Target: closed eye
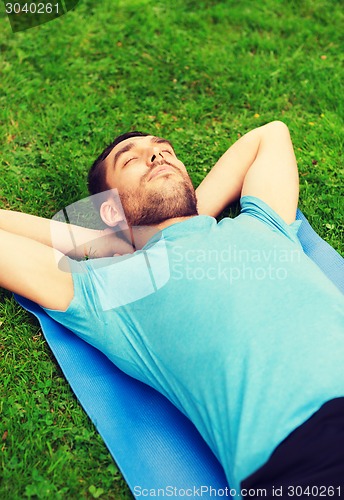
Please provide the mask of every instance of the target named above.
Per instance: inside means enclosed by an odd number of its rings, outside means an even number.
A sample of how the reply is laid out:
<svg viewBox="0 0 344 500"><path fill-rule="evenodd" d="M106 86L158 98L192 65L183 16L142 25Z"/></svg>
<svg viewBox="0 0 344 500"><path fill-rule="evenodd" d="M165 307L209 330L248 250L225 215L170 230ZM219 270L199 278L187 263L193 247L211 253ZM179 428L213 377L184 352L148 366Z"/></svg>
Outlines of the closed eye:
<svg viewBox="0 0 344 500"><path fill-rule="evenodd" d="M170 154L173 155L173 152L169 150L162 150L162 152L165 152Z"/></svg>
<svg viewBox="0 0 344 500"><path fill-rule="evenodd" d="M126 166L130 161L131 163L131 161L136 159L137 158L134 157L130 158L125 162L123 166Z"/></svg>

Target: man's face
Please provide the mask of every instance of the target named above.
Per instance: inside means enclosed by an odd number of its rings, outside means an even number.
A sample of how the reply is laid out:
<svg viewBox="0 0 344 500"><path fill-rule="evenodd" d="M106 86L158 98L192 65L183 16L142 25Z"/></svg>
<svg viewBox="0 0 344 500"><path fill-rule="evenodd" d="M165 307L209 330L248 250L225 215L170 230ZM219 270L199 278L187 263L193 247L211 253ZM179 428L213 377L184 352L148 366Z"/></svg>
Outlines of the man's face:
<svg viewBox="0 0 344 500"><path fill-rule="evenodd" d="M105 161L106 175L106 180L110 189L117 188L127 221L130 226L152 225L157 224L171 218L197 215L197 209L195 192L190 178L183 163L177 158L169 141L158 137L148 136L144 137L134 137L121 142L113 149Z"/></svg>

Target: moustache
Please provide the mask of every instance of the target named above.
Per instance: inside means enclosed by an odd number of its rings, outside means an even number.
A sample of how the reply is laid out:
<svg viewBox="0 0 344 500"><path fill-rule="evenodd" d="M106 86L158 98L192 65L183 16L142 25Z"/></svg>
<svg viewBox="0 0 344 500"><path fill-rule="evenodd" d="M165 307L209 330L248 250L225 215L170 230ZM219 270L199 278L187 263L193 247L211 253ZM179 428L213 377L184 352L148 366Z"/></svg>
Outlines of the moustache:
<svg viewBox="0 0 344 500"><path fill-rule="evenodd" d="M161 166L167 166L171 167L175 171L179 173L181 173L179 169L177 167L167 160L160 160L158 161L153 163L151 168L150 169L142 178L143 181L147 180L147 179L151 174L154 169Z"/></svg>

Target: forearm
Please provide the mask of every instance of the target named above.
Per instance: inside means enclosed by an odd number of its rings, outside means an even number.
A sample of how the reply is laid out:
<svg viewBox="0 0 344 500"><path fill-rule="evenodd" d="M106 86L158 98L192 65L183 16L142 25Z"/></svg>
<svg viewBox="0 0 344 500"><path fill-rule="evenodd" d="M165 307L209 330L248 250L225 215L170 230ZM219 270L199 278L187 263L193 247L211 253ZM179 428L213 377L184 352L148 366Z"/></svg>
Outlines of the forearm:
<svg viewBox="0 0 344 500"><path fill-rule="evenodd" d="M282 121L273 121L248 133L231 146L228 150L220 159L196 191L199 204L199 213L211 215L216 217L227 205L234 201L240 196L254 196L265 202L289 224L294 222L298 200L298 172L296 159L288 127Z"/></svg>
<svg viewBox="0 0 344 500"><path fill-rule="evenodd" d="M27 238L35 240L48 246L52 246L50 234L50 220L48 219L19 212L0 209L0 229L19 236L23 236Z"/></svg>
<svg viewBox="0 0 344 500"><path fill-rule="evenodd" d="M103 257L112 255L116 252L121 253L125 253L129 252L131 248L126 239L124 232L118 232L116 233L112 230L97 230L78 226L23 213L19 212L4 210L0 210L0 229L16 235L25 237L53 248L66 255L79 259L86 256L95 257Z"/></svg>
<svg viewBox="0 0 344 500"><path fill-rule="evenodd" d="M239 198L246 174L256 158L264 130L265 126L254 129L243 136L230 147L222 156L215 165L196 190L196 194L198 202L198 211L200 215L204 214L216 217L227 206Z"/></svg>

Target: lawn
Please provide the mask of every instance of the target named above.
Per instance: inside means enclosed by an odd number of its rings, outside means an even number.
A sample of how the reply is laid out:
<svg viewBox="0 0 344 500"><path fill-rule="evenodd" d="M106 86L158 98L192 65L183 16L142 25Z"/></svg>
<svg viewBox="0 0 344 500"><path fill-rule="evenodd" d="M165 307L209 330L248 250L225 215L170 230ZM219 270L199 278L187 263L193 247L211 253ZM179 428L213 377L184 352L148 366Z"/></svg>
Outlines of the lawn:
<svg viewBox="0 0 344 500"><path fill-rule="evenodd" d="M344 103L343 99L344 61L343 31L344 11L338 0L242 0L238 2L231 0L103 0L99 2L81 0L74 10L58 19L29 30L13 33L5 13L4 3L0 3L0 124L1 152L0 207L51 217L60 209L87 195L85 184L88 168L100 151L118 134L133 128L170 138L197 186L217 159L235 139L250 129L275 119L283 120L290 127L300 171L300 207L318 233L344 256L343 221L343 177ZM1 473L0 498L11 500L26 498L86 498L123 499L132 497L101 439L73 396L45 342L36 321L17 306L9 293L2 291L0 303L1 361Z"/></svg>

